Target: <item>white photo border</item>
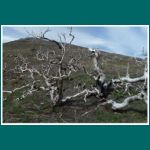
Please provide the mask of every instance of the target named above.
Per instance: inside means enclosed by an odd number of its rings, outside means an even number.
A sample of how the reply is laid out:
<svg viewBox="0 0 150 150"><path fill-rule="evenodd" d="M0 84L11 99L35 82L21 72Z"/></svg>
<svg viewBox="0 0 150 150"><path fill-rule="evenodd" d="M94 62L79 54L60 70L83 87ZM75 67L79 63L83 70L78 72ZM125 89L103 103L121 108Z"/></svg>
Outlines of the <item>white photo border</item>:
<svg viewBox="0 0 150 150"><path fill-rule="evenodd" d="M149 125L149 25L1 25L1 125ZM148 88L148 92L147 98L148 96L147 109L147 122L145 123L3 123L3 27L71 27L69 26L74 27L146 27L147 29L147 44L148 64L148 85L147 83Z"/></svg>

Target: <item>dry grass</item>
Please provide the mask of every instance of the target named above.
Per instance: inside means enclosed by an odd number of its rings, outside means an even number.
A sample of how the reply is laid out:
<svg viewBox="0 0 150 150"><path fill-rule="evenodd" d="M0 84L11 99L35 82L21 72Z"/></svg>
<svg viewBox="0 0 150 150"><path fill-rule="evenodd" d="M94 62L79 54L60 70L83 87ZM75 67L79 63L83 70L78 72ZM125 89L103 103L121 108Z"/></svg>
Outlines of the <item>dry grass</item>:
<svg viewBox="0 0 150 150"><path fill-rule="evenodd" d="M48 98L45 93L40 93L29 96L25 99L19 101L13 100L17 97L22 93L18 92L12 95L3 95L8 98L3 104L3 121L9 123L13 122L14 123L19 122L23 123L27 122L31 123L38 122L49 123L58 122L65 123L63 122L73 123L77 122L81 123L88 123L86 122L95 123L103 123L110 122L108 123L135 122L147 122L147 112L146 105L143 103L138 101L131 104L125 109L118 112L111 110L110 106L97 106L96 99L92 96L89 101L93 103L84 103L82 99L78 99L77 102L71 103L67 105L59 107L52 108L49 102ZM40 66L34 59L36 50L39 48L39 45L42 45L43 50L47 50L51 51L54 50L59 54L59 50L56 44L52 42L48 43L44 41L32 41L30 38L25 40L21 40L4 44L4 63L6 63L8 68L6 69L11 69L15 67L14 59L20 52L24 57L28 57L28 59L32 64ZM121 76L125 75L128 62L130 63L130 74L134 77L142 75L144 68L144 63L136 64L134 58L132 58L115 54L105 53L107 52L101 52L102 54L101 60L99 60L99 65L101 65L105 73L108 80L112 78L118 77L118 73ZM74 92L73 86L79 83L86 83L87 88L89 86L94 82L89 77L82 73L77 73L71 76L71 80L65 82L65 86L66 90L63 95L70 95ZM90 61L88 49L72 45L73 46L69 47L66 59L72 55L78 58L80 53L83 59L81 59L81 63L85 65L89 72L92 67ZM25 81L15 74L5 71L3 78L4 89L11 89L18 86L22 85L27 81ZM121 91L118 93L114 91L110 96L110 98L114 98L120 100L122 100L125 95ZM134 94L134 90L130 93ZM90 112L86 114L85 112Z"/></svg>

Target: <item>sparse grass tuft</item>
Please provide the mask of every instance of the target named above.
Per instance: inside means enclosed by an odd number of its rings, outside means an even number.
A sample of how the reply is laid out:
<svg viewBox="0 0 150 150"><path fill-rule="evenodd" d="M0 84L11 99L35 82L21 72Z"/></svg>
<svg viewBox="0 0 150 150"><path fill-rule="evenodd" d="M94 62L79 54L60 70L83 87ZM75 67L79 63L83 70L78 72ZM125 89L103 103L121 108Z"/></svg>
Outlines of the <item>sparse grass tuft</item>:
<svg viewBox="0 0 150 150"><path fill-rule="evenodd" d="M94 80L86 74L82 73L77 73L72 76L72 77L76 83L79 83L84 84L84 82L87 87L88 87L94 83Z"/></svg>

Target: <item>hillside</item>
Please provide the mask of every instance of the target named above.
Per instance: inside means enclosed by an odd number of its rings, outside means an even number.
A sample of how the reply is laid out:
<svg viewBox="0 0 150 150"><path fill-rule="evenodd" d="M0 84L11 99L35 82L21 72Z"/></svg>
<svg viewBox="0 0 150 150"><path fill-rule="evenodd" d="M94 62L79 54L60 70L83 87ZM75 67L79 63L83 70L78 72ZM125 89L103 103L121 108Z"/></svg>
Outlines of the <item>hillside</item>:
<svg viewBox="0 0 150 150"><path fill-rule="evenodd" d="M135 102L129 106L128 111L126 109L122 112L115 112L107 107L101 107L97 110L83 117L81 117L84 112L95 108L97 105L80 105L76 104L69 106L63 106L54 110L50 107L47 101L44 100L47 98L42 95L40 97L35 94L21 101L11 101L11 97L4 101L3 108L4 114L3 112L4 121L7 122L146 122L146 112L147 112L145 104ZM6 65L6 70L3 71L3 90L12 90L13 88L23 84L24 82L15 75L7 71L15 68L15 58L20 54L25 58L27 58L30 63L36 65L34 66L40 67L40 63L37 64L34 59L36 54L37 50L48 51L53 55L53 50L59 56L61 51L59 45L56 41L48 41L31 38L27 38L11 42L5 43L3 45L3 64ZM118 74L123 77L126 73L127 66L129 62L130 67L129 72L132 77L137 77L143 75L144 63L141 59L135 60L135 58L130 57L112 53L108 53L100 50L101 56L98 63L102 68L106 76L107 80L118 77ZM66 61L72 56L77 59L80 58L80 63L86 67L88 71L91 71L92 69L91 61L89 55L90 51L86 48L74 45L67 45L67 52L65 57ZM86 76L81 73L77 73L72 76L72 80L66 82L66 88L65 95L73 93L70 89L78 83L86 83L88 87L92 81ZM114 97L120 100L123 96L121 92L119 93L113 93Z"/></svg>
<svg viewBox="0 0 150 150"><path fill-rule="evenodd" d="M4 62L9 58L10 63L18 54L24 55L22 56L27 57L32 63L32 58L36 56L35 55L36 51L40 49L40 46L44 52L46 50L53 52L51 51L55 51L57 55L58 53L59 55L60 51L58 44L54 41L49 42L47 41L31 38L27 38L25 39L21 39L16 41L5 43L3 46ZM120 75L124 74L126 72L127 64L130 63L131 70L131 76L137 76L141 75L142 72L141 69L137 69L141 67L136 64L135 58L122 55L118 54L111 53L105 52L100 50L101 54L101 59L100 57L99 63L101 62L104 71L109 77L109 74L116 75L119 71ZM90 58L88 58L89 54L89 50L86 48L74 45L70 45L72 46L68 46L68 49L66 57L73 56L76 58L77 58L81 57L82 59L81 60L84 65L87 65L88 68L90 68ZM142 61L139 57L138 60L142 62ZM12 64L11 62L9 67L12 68L11 65Z"/></svg>

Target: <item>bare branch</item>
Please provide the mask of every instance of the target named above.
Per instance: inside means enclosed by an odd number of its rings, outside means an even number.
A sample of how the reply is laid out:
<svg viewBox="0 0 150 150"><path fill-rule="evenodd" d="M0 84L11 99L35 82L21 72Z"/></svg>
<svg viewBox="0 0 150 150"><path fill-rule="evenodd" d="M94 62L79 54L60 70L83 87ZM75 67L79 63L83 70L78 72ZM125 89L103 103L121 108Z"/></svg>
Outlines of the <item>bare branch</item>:
<svg viewBox="0 0 150 150"><path fill-rule="evenodd" d="M128 102L139 100L143 100L146 104L147 102L147 94L143 91L138 94L130 97L128 97L125 99L124 100L122 103L117 103L116 101L112 100L108 100L107 102L103 103L103 105L110 104L112 105L112 109L114 110L121 109L125 107L130 103Z"/></svg>
<svg viewBox="0 0 150 150"><path fill-rule="evenodd" d="M87 101L87 97L92 94L99 94L99 90L95 88L91 90L87 89L84 90L80 92L75 94L76 95L71 96L67 96L67 97L62 99L62 102L66 102L67 100L71 100L77 97L83 96L84 98L85 103Z"/></svg>
<svg viewBox="0 0 150 150"><path fill-rule="evenodd" d="M127 74L126 77L121 77L119 79L112 79L112 81L113 83L118 83L124 81L124 82L134 83L134 82L145 81L147 80L147 76L149 76L147 75L147 67L145 66L144 75L140 77L137 77L137 78L130 78L128 71L127 71ZM128 69L127 70L128 70Z"/></svg>
<svg viewBox="0 0 150 150"><path fill-rule="evenodd" d="M71 26L69 36L71 36L72 37L70 41L70 45L71 45L73 41L75 38L75 37L72 33L72 28Z"/></svg>

